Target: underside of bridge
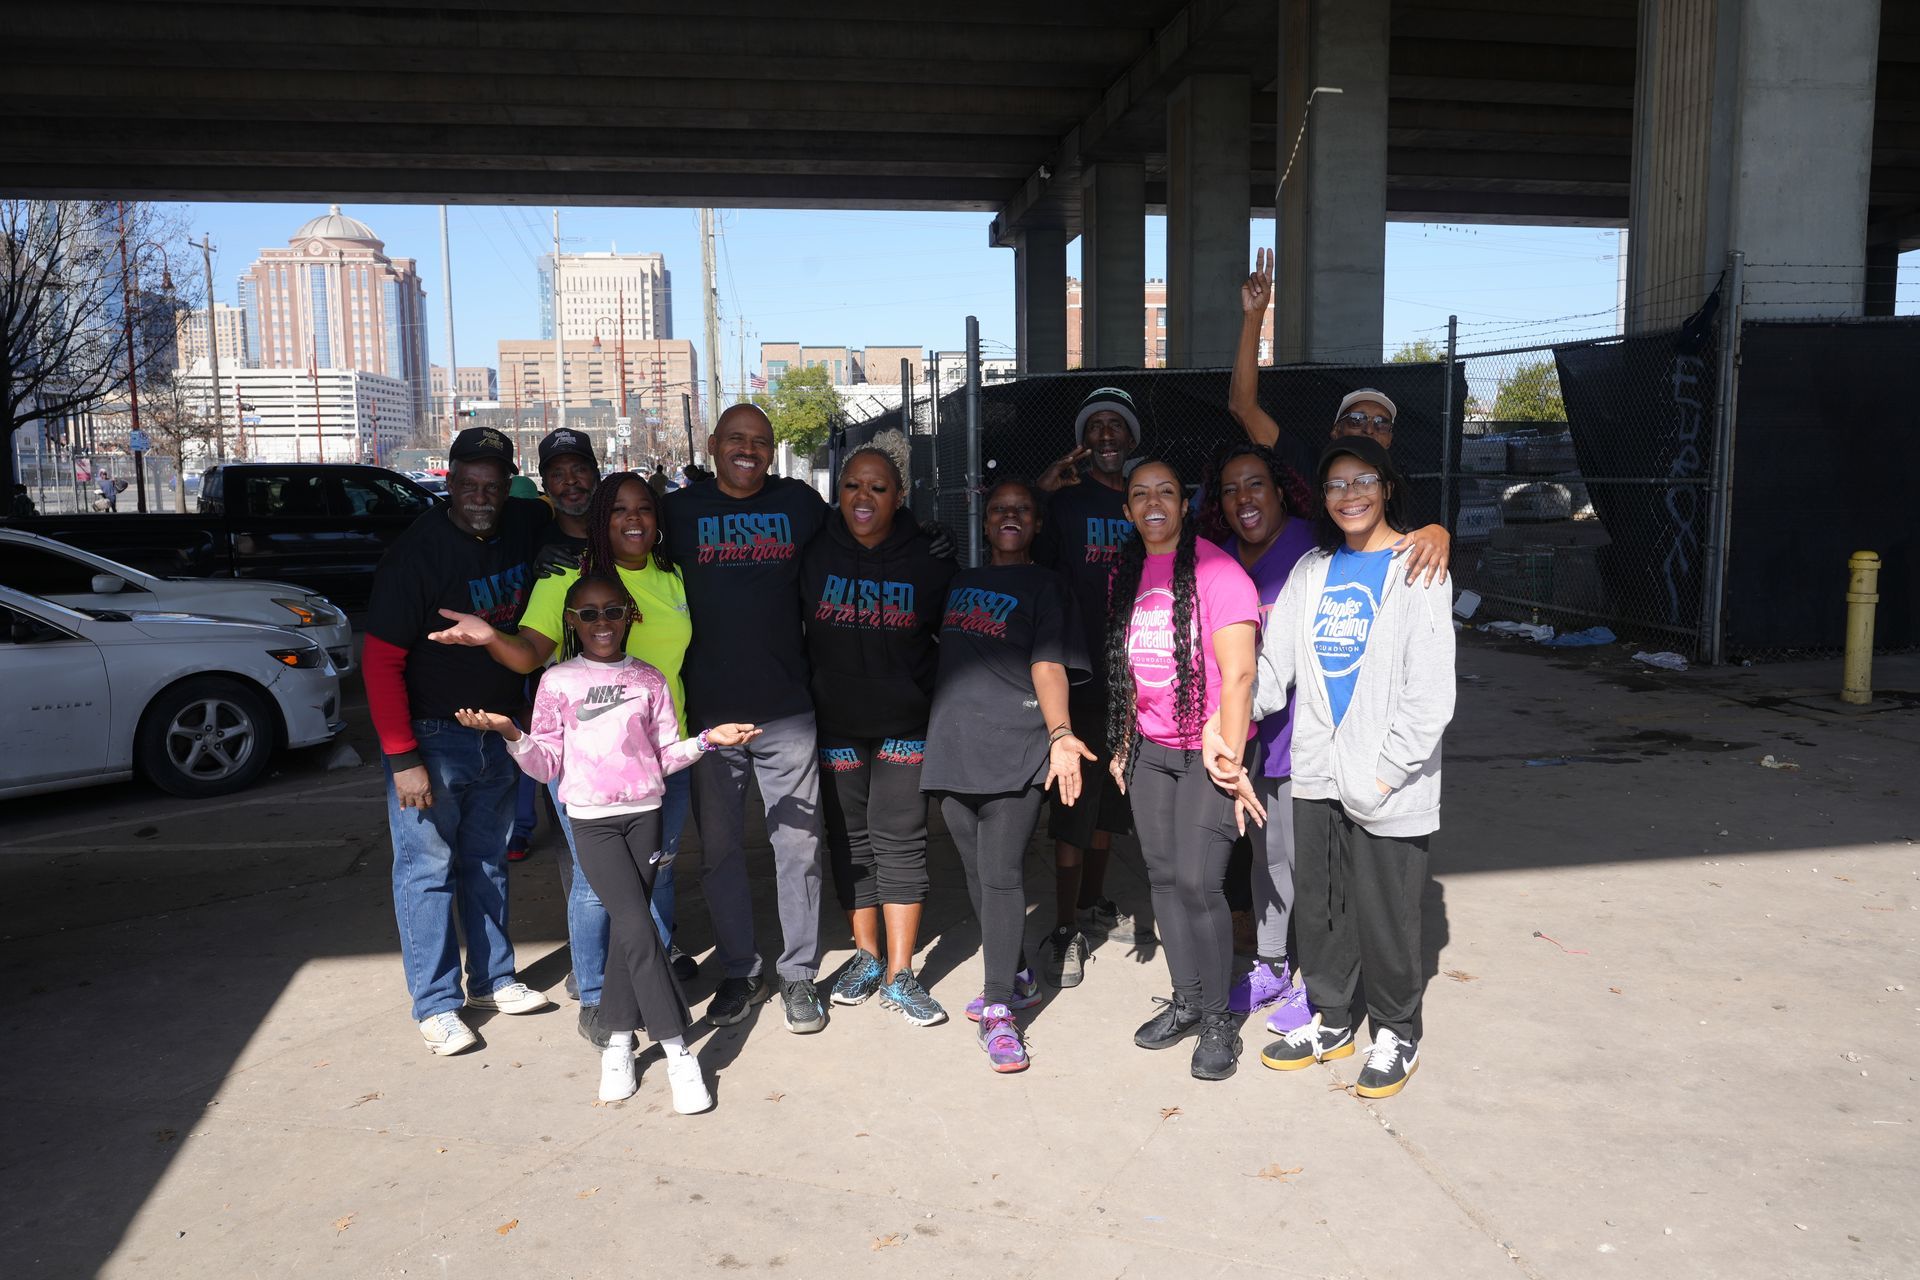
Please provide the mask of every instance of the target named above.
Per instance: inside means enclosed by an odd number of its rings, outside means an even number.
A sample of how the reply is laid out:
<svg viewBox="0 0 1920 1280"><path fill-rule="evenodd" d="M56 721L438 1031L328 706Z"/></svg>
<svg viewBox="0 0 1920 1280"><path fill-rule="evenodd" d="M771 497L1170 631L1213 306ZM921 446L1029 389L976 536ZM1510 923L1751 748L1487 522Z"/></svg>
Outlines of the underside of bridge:
<svg viewBox="0 0 1920 1280"><path fill-rule="evenodd" d="M1064 361L1064 244L1085 234L1090 361L1138 364L1137 224L1148 211L1169 215L1170 354L1177 363L1218 362L1232 338L1185 304L1246 269L1246 215L1280 209L1282 353L1307 359L1377 331L1385 220L1635 225L1671 249L1659 269L1690 276L1741 243L1745 175L1774 140L1740 141L1752 121L1813 117L1767 164L1795 182L1846 189L1804 215L1839 225L1865 280L1873 258L1920 242L1920 3L1899 0L979 0L918 3L637 0L610 14L506 0L340 6L260 0L77 0L10 8L0 49L0 190L33 196L958 209L997 213L991 235L1017 252L1024 358L1036 370Z"/></svg>

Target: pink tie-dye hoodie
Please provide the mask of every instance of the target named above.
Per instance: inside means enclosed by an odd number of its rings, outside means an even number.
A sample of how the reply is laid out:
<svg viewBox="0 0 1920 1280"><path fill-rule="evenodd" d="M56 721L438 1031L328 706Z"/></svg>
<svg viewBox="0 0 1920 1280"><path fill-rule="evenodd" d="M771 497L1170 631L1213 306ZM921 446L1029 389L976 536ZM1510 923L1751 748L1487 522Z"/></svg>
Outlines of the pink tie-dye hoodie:
<svg viewBox="0 0 1920 1280"><path fill-rule="evenodd" d="M671 692L660 670L631 656L616 663L592 661L582 655L548 669L540 683L529 732L506 744L522 770L537 781L557 780L557 796L572 818L589 818L658 808L663 797L666 776L692 765L701 753L697 738L680 739Z"/></svg>

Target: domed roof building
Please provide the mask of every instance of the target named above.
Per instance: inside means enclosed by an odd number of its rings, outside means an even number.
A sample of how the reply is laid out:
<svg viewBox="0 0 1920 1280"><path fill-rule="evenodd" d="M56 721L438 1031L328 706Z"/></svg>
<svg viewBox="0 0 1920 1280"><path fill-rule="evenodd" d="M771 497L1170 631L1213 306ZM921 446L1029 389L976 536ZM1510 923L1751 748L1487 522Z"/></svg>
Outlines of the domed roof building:
<svg viewBox="0 0 1920 1280"><path fill-rule="evenodd" d="M300 225L283 248L266 248L239 280L239 299L244 312L249 363L262 368L359 370L401 380L408 383L419 421L428 415L430 387L427 354L425 296L414 259L388 257L383 239L366 223L335 206Z"/></svg>

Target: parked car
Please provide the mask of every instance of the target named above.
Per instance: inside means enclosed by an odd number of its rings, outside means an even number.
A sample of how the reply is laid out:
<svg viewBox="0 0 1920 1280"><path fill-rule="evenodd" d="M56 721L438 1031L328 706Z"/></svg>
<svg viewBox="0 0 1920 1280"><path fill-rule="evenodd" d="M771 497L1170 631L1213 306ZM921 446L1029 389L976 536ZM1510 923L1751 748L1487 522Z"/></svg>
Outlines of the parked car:
<svg viewBox="0 0 1920 1280"><path fill-rule="evenodd" d="M437 497L446 497L446 483L444 475L439 475L426 471L410 471L405 474L422 488Z"/></svg>
<svg viewBox="0 0 1920 1280"><path fill-rule="evenodd" d="M7 525L92 551L158 577L241 578L296 584L351 609L366 604L375 568L388 546L421 514L435 506L435 497L406 477L385 468L345 463L230 463L205 471L196 513L41 516L8 521Z"/></svg>
<svg viewBox="0 0 1920 1280"><path fill-rule="evenodd" d="M127 779L137 771L176 796L206 797L240 790L259 777L278 748L320 745L341 732L339 678L325 651L311 639L285 629L185 615L75 609L0 586L0 739L10 746L0 757L0 799Z"/></svg>
<svg viewBox="0 0 1920 1280"><path fill-rule="evenodd" d="M17 529L0 528L0 585L77 609L109 609L125 612L179 612L294 629L321 644L342 676L354 667L350 624L345 613L323 596L286 583L214 578L160 578L88 551Z"/></svg>

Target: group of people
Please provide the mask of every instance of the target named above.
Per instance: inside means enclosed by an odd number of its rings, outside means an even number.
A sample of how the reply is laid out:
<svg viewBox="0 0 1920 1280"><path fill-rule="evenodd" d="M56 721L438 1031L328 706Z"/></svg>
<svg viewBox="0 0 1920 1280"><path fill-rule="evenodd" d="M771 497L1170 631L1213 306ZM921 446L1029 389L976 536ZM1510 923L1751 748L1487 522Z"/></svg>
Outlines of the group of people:
<svg viewBox="0 0 1920 1280"><path fill-rule="evenodd" d="M518 1014L551 1007L515 975L505 861L518 772L550 788L568 852L561 864L581 1033L601 1051L600 1098L635 1093L635 1034L661 1045L675 1109L704 1111L712 1097L686 1039L693 960L675 948L673 865L689 811L699 824L718 982L705 1016L731 1026L778 990L785 1026L799 1035L823 1030L830 1009L875 999L919 1027L949 1017L914 970L926 897L929 806L936 804L960 855L981 937L983 988L964 1008L991 1070L1011 1074L1030 1065L1020 1012L1084 980L1092 939L1144 933L1104 892L1112 836L1137 834L1171 984L1133 1041L1160 1050L1194 1036L1192 1075L1223 1080L1237 1068L1241 1019L1263 1011L1275 1036L1261 1061L1283 1071L1354 1053L1354 1004L1362 986L1373 1039L1357 1088L1366 1097L1396 1093L1418 1066L1421 901L1428 835L1438 827L1441 738L1453 708L1453 639L1444 529L1410 529L1390 449L1395 407L1380 391L1345 397L1310 484L1275 456L1278 428L1253 395L1259 326L1272 286L1264 254L1242 292L1246 323L1228 408L1247 436L1222 447L1198 486L1144 446L1141 420L1124 390L1096 389L1076 415L1073 448L1034 480L1002 479L983 496L985 564L960 568L946 532L910 518L906 440L887 432L843 458L831 506L804 482L771 476L772 424L749 403L722 412L708 445L715 474L663 495L631 471L601 476L587 438L564 428L540 442L543 501L510 500L512 443L487 427L462 432L450 449L449 501L397 541L376 575L363 670L387 768L395 905L415 1019L430 1051L455 1054L477 1043L462 1007ZM751 779L763 803L782 936L770 983L757 941L743 842ZM1047 803L1056 870L1055 923L1029 957L1024 857ZM1236 973L1225 881L1236 838L1249 837L1259 954ZM829 985L820 983L822 883L829 875L855 949ZM468 943L463 985L455 922Z"/></svg>

